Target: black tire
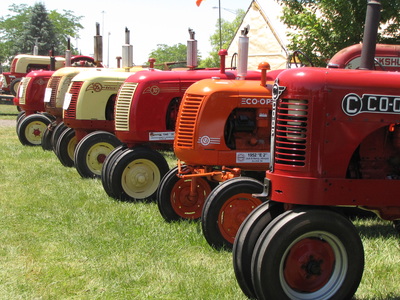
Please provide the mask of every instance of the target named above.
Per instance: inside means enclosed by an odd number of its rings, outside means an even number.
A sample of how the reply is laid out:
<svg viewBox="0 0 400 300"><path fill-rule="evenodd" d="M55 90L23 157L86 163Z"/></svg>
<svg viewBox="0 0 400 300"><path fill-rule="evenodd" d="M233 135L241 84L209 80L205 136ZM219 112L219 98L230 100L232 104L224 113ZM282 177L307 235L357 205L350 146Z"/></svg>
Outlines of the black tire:
<svg viewBox="0 0 400 300"><path fill-rule="evenodd" d="M53 151L56 152L56 148L57 142L60 136L65 129L68 128L63 122L61 122L55 126L53 130L53 133L51 137L51 143Z"/></svg>
<svg viewBox="0 0 400 300"><path fill-rule="evenodd" d="M48 150L52 150L51 139L52 134L52 130L50 130L49 125L46 129L42 136L41 145L43 150L48 151Z"/></svg>
<svg viewBox="0 0 400 300"><path fill-rule="evenodd" d="M23 78L16 78L11 82L10 86L10 90L12 95L15 96L17 95L19 85L22 79Z"/></svg>
<svg viewBox="0 0 400 300"><path fill-rule="evenodd" d="M138 201L142 200L153 201L155 200L156 192L162 178L169 169L168 164L163 156L158 152L154 150L142 147L138 147L125 152L117 156L113 165L110 169L110 173L108 175L109 183L109 187L114 198L124 201Z"/></svg>
<svg viewBox="0 0 400 300"><path fill-rule="evenodd" d="M106 159L103 164L101 175L101 179L103 187L109 197L116 198L112 191L111 184L111 180L109 174L111 173L111 169L115 162L117 157L123 153L121 152L127 151L131 151L131 149L127 148L126 145L122 145L117 147L106 157Z"/></svg>
<svg viewBox="0 0 400 300"><path fill-rule="evenodd" d="M265 228L257 242L253 252L252 261L252 278L256 294L258 299L335 299L339 300L352 298L358 287L361 280L364 267L364 252L362 242L354 226L346 217L336 212L327 209L307 208L297 208L292 211L288 211L278 217Z"/></svg>
<svg viewBox="0 0 400 300"><path fill-rule="evenodd" d="M255 298L255 293L253 284L251 278L251 259L253 251L259 237L266 226L280 214L283 212L283 205L280 203L268 201L263 203L251 212L243 222L238 231L233 246L233 265L236 278L240 287L245 295L249 298Z"/></svg>
<svg viewBox="0 0 400 300"><path fill-rule="evenodd" d="M26 116L26 112L24 111L20 111L17 116L16 119L16 132L18 135L18 127L20 123Z"/></svg>
<svg viewBox="0 0 400 300"><path fill-rule="evenodd" d="M75 166L79 174L84 178L100 178L103 164L106 158L117 146L121 145L121 141L113 134L105 131L96 131L87 135L77 144L74 155L74 160Z"/></svg>
<svg viewBox="0 0 400 300"><path fill-rule="evenodd" d="M263 184L256 179L245 177L237 177L226 181L213 190L207 198L201 216L202 231L209 245L216 249L232 249L235 237L240 226L249 213L263 202L259 199L251 195L263 192Z"/></svg>
<svg viewBox="0 0 400 300"><path fill-rule="evenodd" d="M209 182L203 178L199 177L197 179L197 195L199 196L194 199L189 199L189 196L191 184L191 179L183 179L176 176L179 168L175 167L168 172L162 179L157 193L157 202L159 210L162 216L167 222L171 222L181 220L195 220L199 219L206 199L214 186Z"/></svg>
<svg viewBox="0 0 400 300"><path fill-rule="evenodd" d="M56 150L55 152L58 158L62 164L63 165L67 167L73 167L74 165L74 152L77 142L74 129L70 128L66 128L61 134L57 141Z"/></svg>
<svg viewBox="0 0 400 300"><path fill-rule="evenodd" d="M40 146L41 142L42 136L48 125L50 124L51 120L44 116L40 114L33 114L21 119L17 128L17 134L20 141L23 145L32 146Z"/></svg>

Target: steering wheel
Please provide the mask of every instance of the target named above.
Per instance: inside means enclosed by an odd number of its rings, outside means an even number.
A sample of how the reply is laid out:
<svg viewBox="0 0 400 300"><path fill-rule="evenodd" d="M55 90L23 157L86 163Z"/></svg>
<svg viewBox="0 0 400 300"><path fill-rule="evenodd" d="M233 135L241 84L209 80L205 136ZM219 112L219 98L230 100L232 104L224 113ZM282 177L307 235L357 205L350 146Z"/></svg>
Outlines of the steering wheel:
<svg viewBox="0 0 400 300"><path fill-rule="evenodd" d="M296 68L308 66L314 67L314 65L309 56L308 56L303 52L299 50L295 50L289 58L288 57L287 66L288 68L292 68L293 63Z"/></svg>

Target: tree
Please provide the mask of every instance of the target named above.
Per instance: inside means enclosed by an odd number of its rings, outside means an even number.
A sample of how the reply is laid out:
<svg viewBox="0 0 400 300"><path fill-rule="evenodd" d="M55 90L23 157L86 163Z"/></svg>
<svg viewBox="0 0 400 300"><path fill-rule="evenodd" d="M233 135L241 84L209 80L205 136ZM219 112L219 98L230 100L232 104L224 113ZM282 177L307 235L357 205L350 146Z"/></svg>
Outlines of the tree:
<svg viewBox="0 0 400 300"><path fill-rule="evenodd" d="M215 33L210 36L210 42L212 47L212 51L210 52L210 56L200 62L199 67L219 67L220 59L218 53L220 49L220 44L222 44L222 49L227 49L229 46L245 16L245 11L240 9L236 11L236 15L235 19L231 22L221 19L221 36L220 33L220 24L219 19L217 20Z"/></svg>
<svg viewBox="0 0 400 300"><path fill-rule="evenodd" d="M38 55L48 55L49 51L53 47L55 48L58 44L55 33L53 25L49 18L44 4L40 3L37 3L33 6L29 21L24 24L25 29L20 36L16 36L15 43L13 49L15 53L31 53L36 42L38 46Z"/></svg>
<svg viewBox="0 0 400 300"><path fill-rule="evenodd" d="M16 54L21 53L15 48L19 45L23 44L20 39L28 29L30 23L32 19L35 5L31 7L24 4L18 5L14 4L9 6L9 11L12 13L0 18L0 62L9 62ZM48 13L46 12L48 18L46 22L51 24L51 29L56 37L54 41L56 54L62 54L66 48L68 37L75 38L79 38L78 31L84 27L79 22L82 17L80 16L76 16L71 10L63 10L63 15L53 10ZM27 52L32 53L32 47L36 39L30 40L31 46ZM45 55L48 55L48 50L40 49L41 47L38 49L45 51ZM77 53L76 49L71 49L75 53ZM37 12L45 12L40 10Z"/></svg>
<svg viewBox="0 0 400 300"><path fill-rule="evenodd" d="M175 63L174 67L179 66L186 66L187 46L180 43L177 44L172 46L169 46L165 44L158 44L156 49L152 51L149 55L149 58L153 58L156 59L156 64L168 63L173 62L184 62L178 65L176 64ZM159 69L163 69L165 67L161 66L158 66ZM144 63L145 64L148 62Z"/></svg>
<svg viewBox="0 0 400 300"><path fill-rule="evenodd" d="M290 40L289 50L301 50L311 57L315 65L320 66L325 66L327 61L336 53L340 50L348 46L362 42L367 4L367 0L281 0L281 5L284 5L282 21L293 31L289 34ZM400 2L397 0L386 0L382 6L380 31L378 37L378 42L392 44L400 42Z"/></svg>

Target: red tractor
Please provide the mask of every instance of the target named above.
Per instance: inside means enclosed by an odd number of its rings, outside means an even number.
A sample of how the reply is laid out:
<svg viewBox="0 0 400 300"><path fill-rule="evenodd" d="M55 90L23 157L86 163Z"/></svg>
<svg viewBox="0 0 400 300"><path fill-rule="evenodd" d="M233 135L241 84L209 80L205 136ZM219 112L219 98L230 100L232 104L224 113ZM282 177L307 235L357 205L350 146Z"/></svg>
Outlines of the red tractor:
<svg viewBox="0 0 400 300"><path fill-rule="evenodd" d="M164 219L168 222L185 219L201 219L203 234L210 245L216 248L232 248L237 231L246 216L257 206L263 202L259 199L251 195L262 191L262 180L270 161L270 128L272 104L272 92L273 80L282 70L268 72L267 81L261 83L253 81L235 80L202 80L192 85L186 92L183 98L178 117L174 145L174 151L178 161L178 166L170 170L162 179L157 194L158 207ZM362 48L356 45L343 49L330 60L328 68L358 68ZM399 46L377 45L376 57L383 62L399 59ZM313 65L309 62L306 62L300 51L295 51L291 60L294 66ZM381 69L383 64L376 64L376 68ZM395 69L400 70L400 63Z"/></svg>
<svg viewBox="0 0 400 300"><path fill-rule="evenodd" d="M141 71L129 77L121 87L117 96L115 115L115 133L118 139L123 142L125 146L117 148L107 156L102 169L102 182L105 190L109 196L123 200L139 200L143 199L154 200L161 179L169 169L168 165L164 157L156 150L171 150L174 138L175 125L179 106L184 93L192 84L202 79L209 78L233 79L242 75L240 71L233 70L229 71L225 70L225 50L220 50L221 60L221 69L195 69L196 63L197 51L195 46L188 46L188 62L189 70L181 71L158 71L153 70ZM248 72L247 79L260 80L261 73L256 71Z"/></svg>
<svg viewBox="0 0 400 300"><path fill-rule="evenodd" d="M19 86L18 93L14 99L14 104L20 107L21 111L17 118L17 123L16 127L18 138L23 145L36 146L41 145L44 132L50 123L55 120L54 116L51 114L46 112L44 100L45 96L46 86L55 71L53 70L48 71L42 70L30 72L23 78ZM85 56L73 56L71 59L71 64L75 66L79 66L84 63L87 64L94 63L93 58ZM55 59L53 56L50 60Z"/></svg>
<svg viewBox="0 0 400 300"><path fill-rule="evenodd" d="M233 252L234 270L241 289L250 298L269 299L350 299L356 291L361 280L364 267L363 245L354 225L338 208L343 207L355 207L374 212L383 219L394 221L397 226L400 219L399 187L400 171L400 72L373 70L376 35L379 20L380 2L369 0L360 69L355 70L345 69L309 68L285 70L278 75L273 88L273 100L271 143L271 164L265 180L265 191L257 197L267 197L268 201L254 210L241 225L234 243Z"/></svg>

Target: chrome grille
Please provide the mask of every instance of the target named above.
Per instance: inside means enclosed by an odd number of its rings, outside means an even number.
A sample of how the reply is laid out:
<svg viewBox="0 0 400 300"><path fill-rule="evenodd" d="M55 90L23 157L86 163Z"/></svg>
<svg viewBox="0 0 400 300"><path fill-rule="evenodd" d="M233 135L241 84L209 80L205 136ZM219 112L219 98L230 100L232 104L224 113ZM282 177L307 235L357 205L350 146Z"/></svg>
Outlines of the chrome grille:
<svg viewBox="0 0 400 300"><path fill-rule="evenodd" d="M121 87L118 93L116 102L115 115L115 129L119 131L129 131L129 117L131 105L138 83L130 82L125 82Z"/></svg>
<svg viewBox="0 0 400 300"><path fill-rule="evenodd" d="M51 76L51 77L48 84L48 88L51 88L50 105L52 107L56 107L56 96L59 83L61 79L61 76Z"/></svg>
<svg viewBox="0 0 400 300"><path fill-rule="evenodd" d="M76 117L76 109L79 93L83 84L83 82L81 81L74 81L70 87L69 92L72 95L70 103L67 110L65 111L64 112L64 117L68 118L72 118L75 119Z"/></svg>
<svg viewBox="0 0 400 300"><path fill-rule="evenodd" d="M275 163L294 166L305 166L306 154L308 118L308 100L280 99L276 109L276 122L274 154L275 158Z"/></svg>
<svg viewBox="0 0 400 300"><path fill-rule="evenodd" d="M199 95L187 94L183 101L181 105L181 110L178 119L176 140L176 144L178 147L191 149L194 148L194 140L195 126L198 116L201 104L204 96Z"/></svg>
<svg viewBox="0 0 400 300"><path fill-rule="evenodd" d="M21 82L20 85L21 83L20 90L22 87L22 95L17 95L21 97L19 97L19 104L25 105L26 103L26 90L29 83L32 78L33 77L24 77Z"/></svg>

